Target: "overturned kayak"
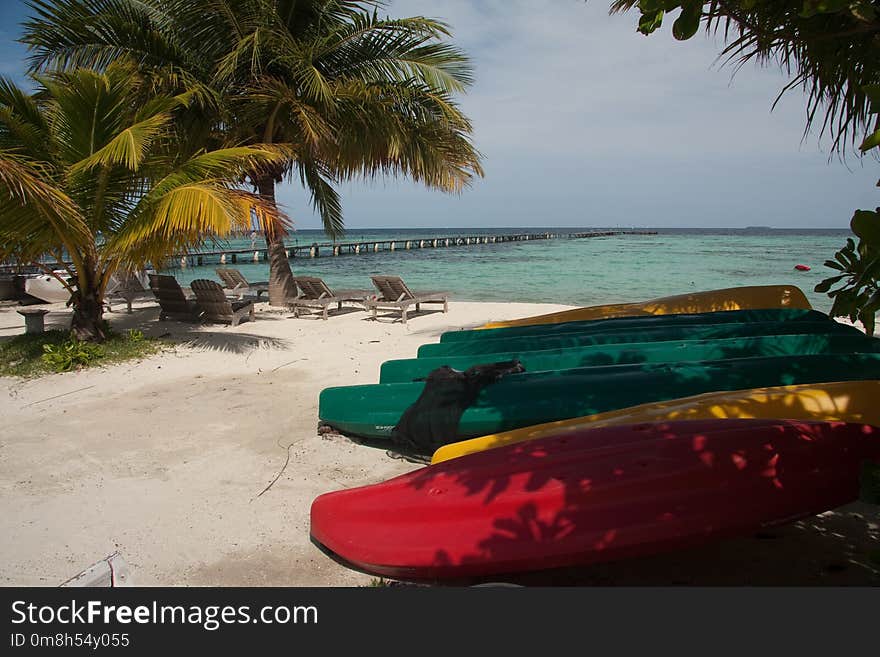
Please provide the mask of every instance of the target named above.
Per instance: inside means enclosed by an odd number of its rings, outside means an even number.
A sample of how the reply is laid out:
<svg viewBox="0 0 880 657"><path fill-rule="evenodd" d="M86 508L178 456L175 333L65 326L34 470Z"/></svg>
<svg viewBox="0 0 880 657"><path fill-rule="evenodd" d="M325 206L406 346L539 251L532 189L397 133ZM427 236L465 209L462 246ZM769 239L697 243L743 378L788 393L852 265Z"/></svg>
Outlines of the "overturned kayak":
<svg viewBox="0 0 880 657"><path fill-rule="evenodd" d="M418 350L418 357L433 357L489 354L523 350L561 349L594 345L681 340L703 340L774 335L815 334L865 335L856 328L833 321L762 322L725 324L704 324L650 328L642 330L629 329L624 331L597 328L589 331L471 341L456 341L422 345Z"/></svg>
<svg viewBox="0 0 880 657"><path fill-rule="evenodd" d="M880 379L880 354L826 354L819 355L743 358L715 361L672 363L651 363L583 368L546 372L514 374L484 388L464 407L458 405L456 394L448 391L436 396L436 406L421 409L424 422L433 426L436 433L428 443L434 445L429 454L442 444L558 420L580 417L634 406L715 391L839 381ZM387 439L407 409L422 396L425 384L416 382L324 388L319 398L319 416L322 423L346 435L368 438Z"/></svg>
<svg viewBox="0 0 880 657"><path fill-rule="evenodd" d="M833 321L829 316L819 311L806 309L759 309L755 310L721 311L717 312L641 316L580 321L570 321L551 324L542 324L501 328L447 331L440 336L440 342L465 341L538 336L577 332L581 333L610 330L631 332L638 330L704 324L725 324L800 321L812 322Z"/></svg>
<svg viewBox="0 0 880 657"><path fill-rule="evenodd" d="M783 419L803 421L837 421L871 425L880 428L880 380L820 383L707 393L668 401L649 403L590 416L552 422L484 436L449 444L439 448L432 457L433 464L479 452L552 436L579 435L587 429L645 423L658 423L687 420L760 419Z"/></svg>
<svg viewBox="0 0 880 657"><path fill-rule="evenodd" d="M615 365L654 362L677 362L691 360L717 360L746 357L866 352L880 352L880 339L872 338L859 334L802 334L702 340L685 340L637 343L610 344L535 351L518 350L491 354L491 359L497 361L518 359L528 371L558 370L589 366ZM440 356L386 361L381 366L379 383L409 382L425 378L432 370L445 365L462 371L485 360L485 354L459 356Z"/></svg>
<svg viewBox="0 0 880 657"><path fill-rule="evenodd" d="M810 305L804 294L798 287L789 285L772 285L768 286L748 286L696 292L659 298L643 302L593 306L514 320L486 323L484 329L529 325L600 319L612 317L631 317L643 315L660 315L686 313L699 313L732 310L776 308L794 308L811 309Z"/></svg>
<svg viewBox="0 0 880 657"><path fill-rule="evenodd" d="M860 468L865 461L880 461L880 442L876 428L856 424L790 422L781 420L719 420L605 428L510 446L423 468L376 485L329 493L316 498L311 507L311 538L318 546L345 565L371 574L416 581L462 580L595 563L649 555L752 532L835 508L858 498Z"/></svg>

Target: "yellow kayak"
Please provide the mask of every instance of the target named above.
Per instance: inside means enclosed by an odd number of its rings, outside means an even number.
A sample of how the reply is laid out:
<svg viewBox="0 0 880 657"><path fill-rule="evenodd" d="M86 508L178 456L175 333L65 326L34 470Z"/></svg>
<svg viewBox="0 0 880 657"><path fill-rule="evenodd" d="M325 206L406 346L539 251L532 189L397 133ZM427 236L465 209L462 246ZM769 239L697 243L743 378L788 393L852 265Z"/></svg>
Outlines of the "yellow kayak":
<svg viewBox="0 0 880 657"><path fill-rule="evenodd" d="M644 404L610 412L531 426L445 445L434 453L431 463L437 463L473 453L512 444L583 429L651 422L729 418L750 419L774 419L844 421L880 426L880 381L865 380L760 388L729 392L713 392L664 402Z"/></svg>
<svg viewBox="0 0 880 657"><path fill-rule="evenodd" d="M790 285L772 285L729 288L664 297L642 302L593 306L514 320L487 323L479 329L484 329L559 323L573 321L582 321L615 317L624 317L644 315L657 315L754 309L787 308L812 309L804 293L798 287Z"/></svg>

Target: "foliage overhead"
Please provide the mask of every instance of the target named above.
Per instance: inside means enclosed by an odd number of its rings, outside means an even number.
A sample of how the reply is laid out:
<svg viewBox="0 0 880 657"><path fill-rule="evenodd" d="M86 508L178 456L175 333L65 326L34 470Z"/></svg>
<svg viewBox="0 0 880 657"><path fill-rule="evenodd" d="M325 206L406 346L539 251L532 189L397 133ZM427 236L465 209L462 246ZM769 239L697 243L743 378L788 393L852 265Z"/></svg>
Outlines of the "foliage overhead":
<svg viewBox="0 0 880 657"><path fill-rule="evenodd" d="M452 98L473 82L469 62L460 51L443 40L451 36L445 23L424 17L382 18L377 12L383 3L364 0L32 0L33 16L25 25L23 41L29 45L34 70L68 69L81 66L102 69L121 57L131 58L157 86L191 94L199 111L212 118L216 135L235 144L284 143L290 156L272 172L269 183L295 177L307 188L329 234L336 236L344 230L341 203L334 186L340 179L391 174L404 175L433 188L457 192L482 173L479 154L470 141L471 125Z"/></svg>
<svg viewBox="0 0 880 657"><path fill-rule="evenodd" d="M802 88L807 96L807 131L816 124L820 124L820 135L829 134L835 149L842 154L857 144L869 127L871 86L880 83L880 0L615 0L610 7L613 13L637 8L640 13L638 31L648 35L658 29L670 14L678 12L672 27L673 36L680 40L692 38L702 23L708 33L721 35L726 43L719 58L738 67L750 61L777 64L792 77L779 96L792 88Z"/></svg>

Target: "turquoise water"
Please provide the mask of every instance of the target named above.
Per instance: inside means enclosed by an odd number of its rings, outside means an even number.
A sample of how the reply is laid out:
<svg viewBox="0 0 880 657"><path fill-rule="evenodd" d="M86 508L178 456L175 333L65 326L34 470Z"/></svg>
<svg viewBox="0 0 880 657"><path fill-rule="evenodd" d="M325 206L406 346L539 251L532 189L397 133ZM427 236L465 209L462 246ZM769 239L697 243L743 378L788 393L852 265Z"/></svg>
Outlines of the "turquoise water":
<svg viewBox="0 0 880 657"><path fill-rule="evenodd" d="M561 239L455 247L431 248L317 258L297 257L290 260L294 274L322 276L331 288L369 288L371 274L400 274L413 289L450 290L454 299L471 300L542 302L581 305L636 301L691 291L746 285L791 284L801 287L815 308L828 312L831 302L826 295L813 293L814 286L832 272L821 264L844 244L848 230L694 229L653 229L660 234L649 236L623 236L583 239ZM536 227L502 229L352 230L341 242L387 239L418 239L439 236L541 232L569 233L601 229ZM172 270L182 283L205 277L217 280L213 265ZM267 264L239 262L237 266L249 280L267 280ZM298 231L285 240L291 245L328 241L321 231ZM229 241L231 248L249 248L252 242L248 238ZM805 273L793 269L798 262L813 268Z"/></svg>

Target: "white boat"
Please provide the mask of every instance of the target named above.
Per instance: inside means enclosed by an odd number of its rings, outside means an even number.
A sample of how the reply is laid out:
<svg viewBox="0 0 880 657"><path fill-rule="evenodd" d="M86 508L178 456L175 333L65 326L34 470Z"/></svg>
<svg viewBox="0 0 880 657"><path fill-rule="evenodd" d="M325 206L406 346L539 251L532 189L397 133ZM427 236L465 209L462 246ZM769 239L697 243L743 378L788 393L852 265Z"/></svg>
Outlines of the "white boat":
<svg viewBox="0 0 880 657"><path fill-rule="evenodd" d="M70 298L70 293L59 280L52 276L48 275L38 275L40 276L30 277L25 280L25 292L31 296L49 303L66 303ZM66 271L62 275L68 275Z"/></svg>

